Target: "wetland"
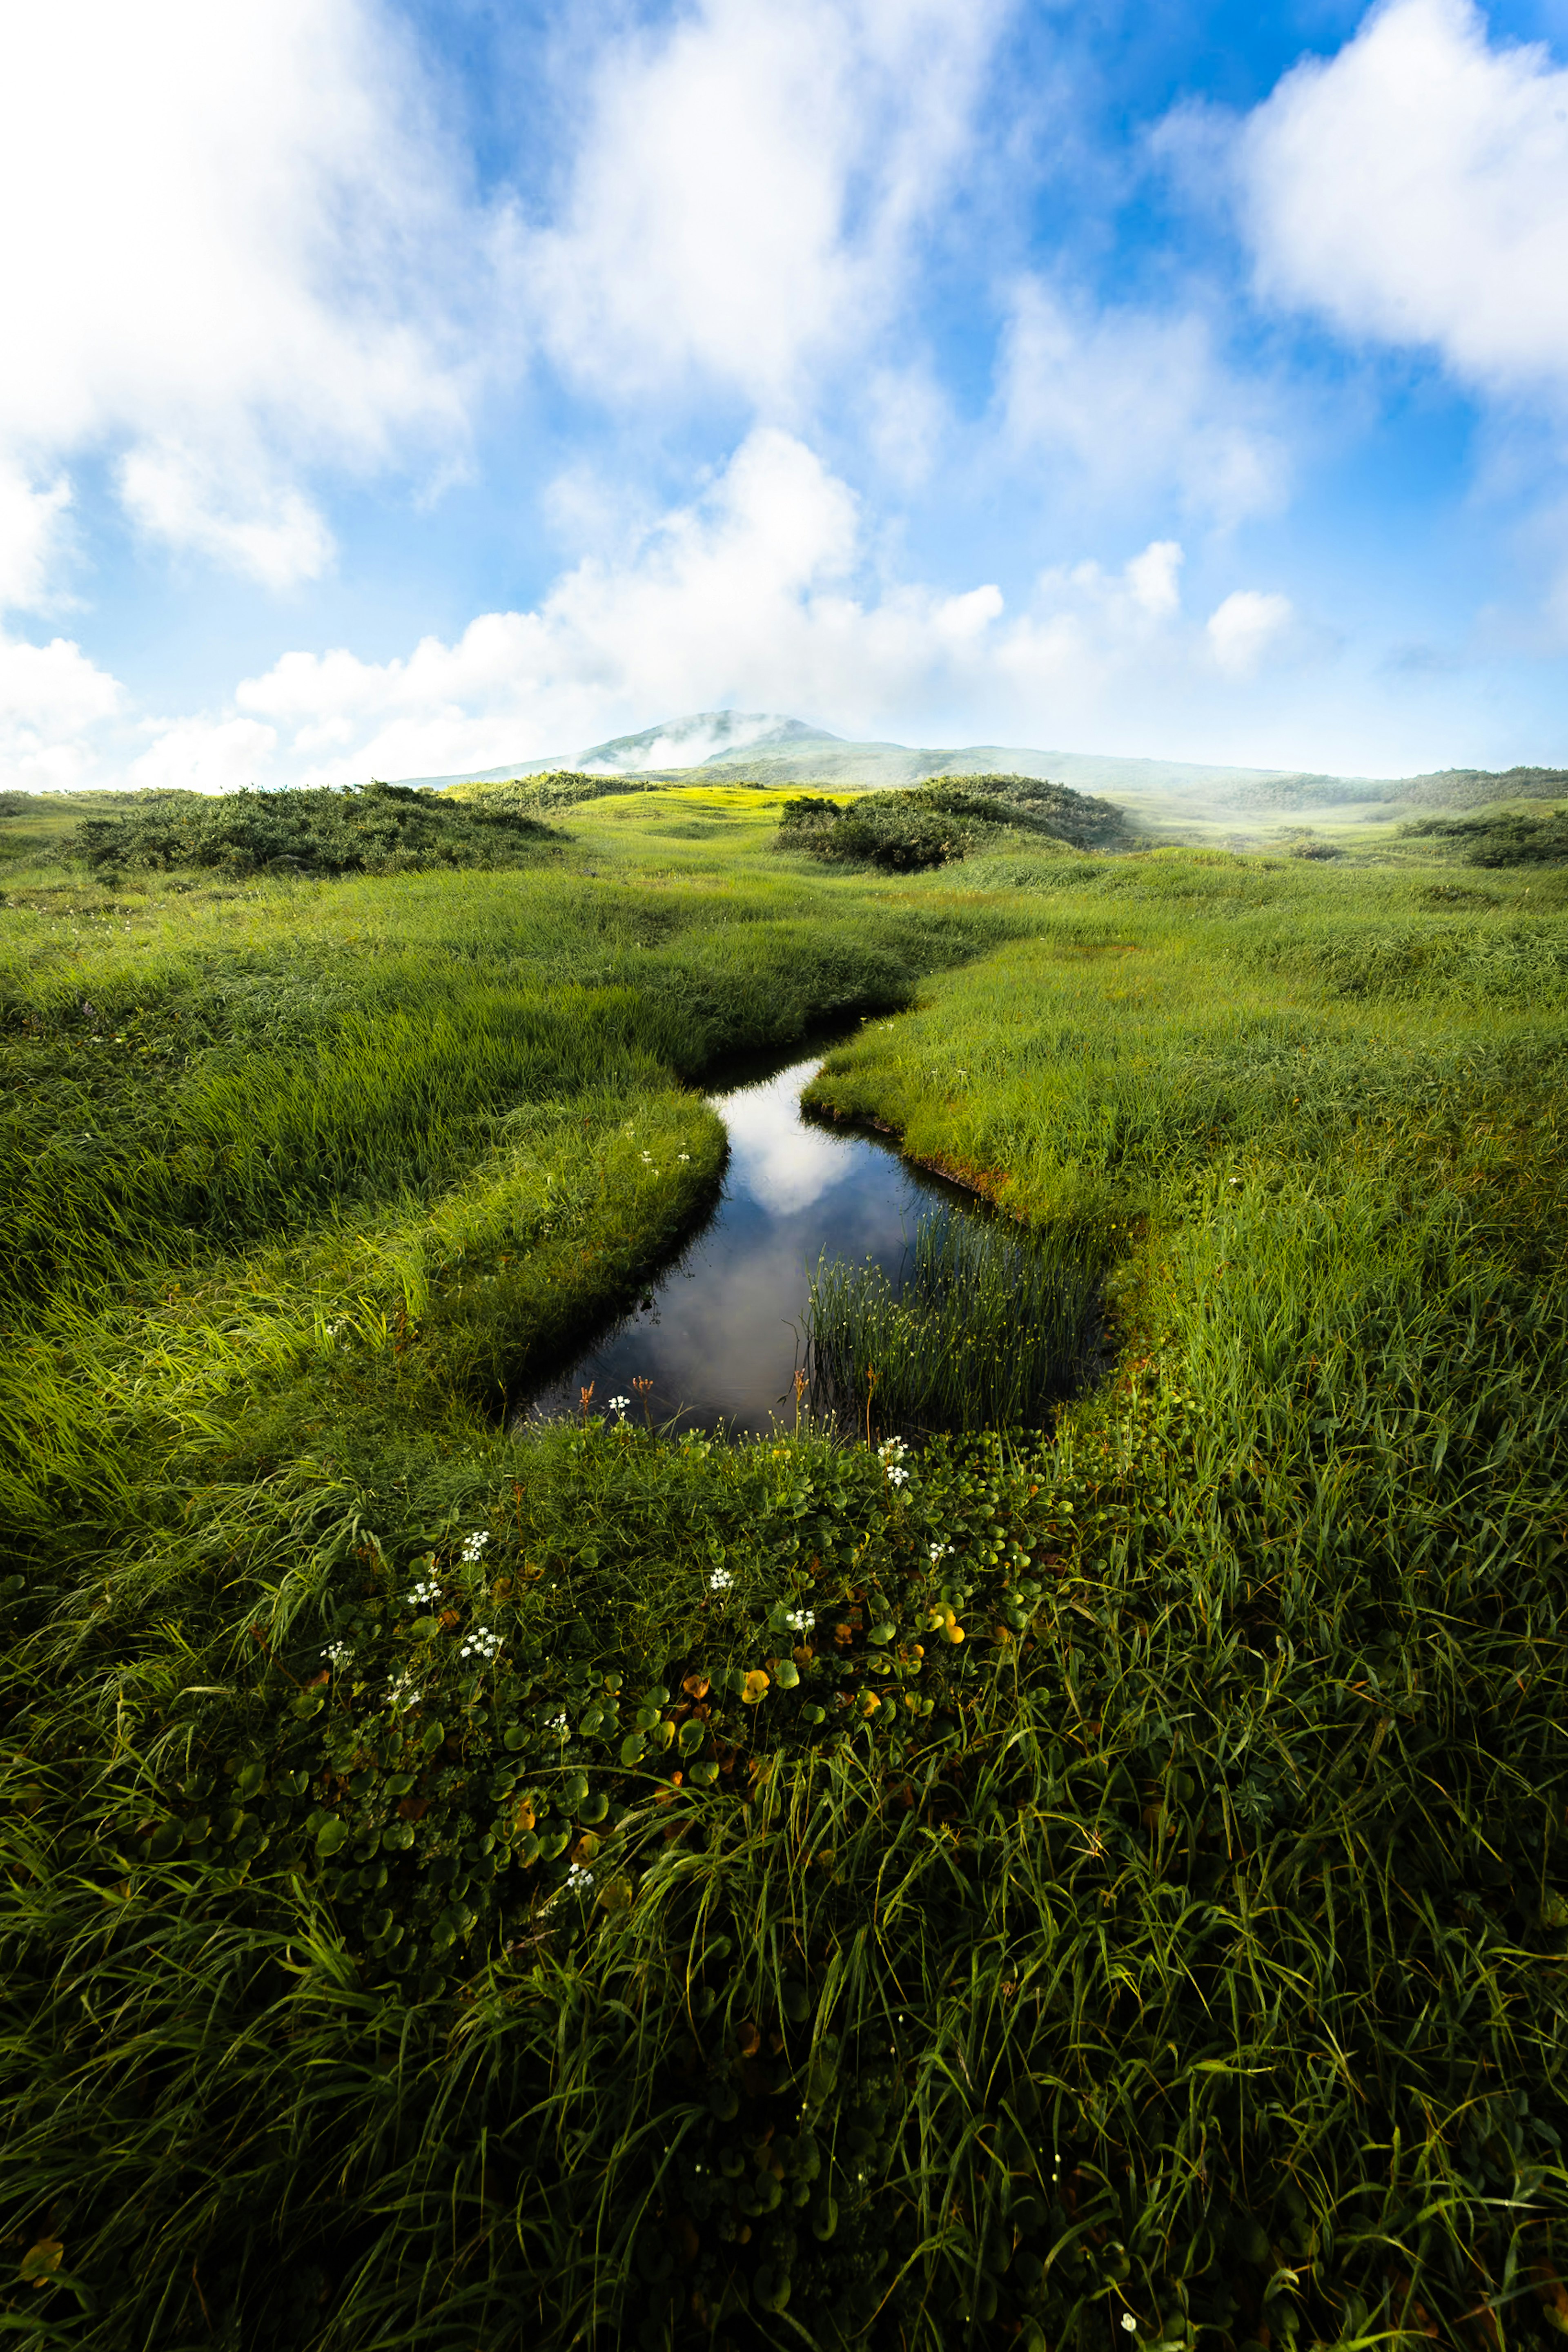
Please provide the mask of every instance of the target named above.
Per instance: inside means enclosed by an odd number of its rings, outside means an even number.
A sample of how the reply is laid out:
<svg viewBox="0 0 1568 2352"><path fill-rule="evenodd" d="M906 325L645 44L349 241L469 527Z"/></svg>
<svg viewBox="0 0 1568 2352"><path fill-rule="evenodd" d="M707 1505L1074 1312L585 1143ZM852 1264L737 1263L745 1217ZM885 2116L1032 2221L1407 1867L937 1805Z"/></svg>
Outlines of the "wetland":
<svg viewBox="0 0 1568 2352"><path fill-rule="evenodd" d="M69 805L43 798L0 815L4 1336L0 1362L0 2178L11 2331L58 2352L558 2352L1003 2351L1552 2341L1568 2311L1565 1159L1568 898L1551 862L1472 876L1453 840L1365 827L1338 858L976 831L952 863L913 871L790 845L773 793L672 786L442 840L440 809L377 815L402 866L375 873L356 804L307 809L287 837L331 848L321 872L263 866L231 826L185 868L160 808L159 866L81 865ZM793 1412L812 1338L840 1347L838 1412Z"/></svg>

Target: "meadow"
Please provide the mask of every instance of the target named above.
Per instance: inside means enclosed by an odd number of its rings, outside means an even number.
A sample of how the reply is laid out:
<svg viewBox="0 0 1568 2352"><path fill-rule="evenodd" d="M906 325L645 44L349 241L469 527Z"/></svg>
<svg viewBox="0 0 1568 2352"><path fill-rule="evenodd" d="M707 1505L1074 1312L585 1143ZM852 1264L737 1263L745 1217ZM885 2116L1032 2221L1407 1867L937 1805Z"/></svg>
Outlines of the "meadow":
<svg viewBox="0 0 1568 2352"><path fill-rule="evenodd" d="M1439 2341L1487 2352L1568 2333L1568 1743L1564 1738L1564 1047L1568 1041L1568 877L1547 861L1478 871L1464 838L1370 831L1334 860L1202 846L1104 852L1003 832L925 873L779 848L782 793L674 789L549 805L549 835L508 834L506 866L327 874L62 863L77 812L43 803L0 814L5 1342L0 1413L5 1874L0 1881L0 2318L17 2340L86 2352L487 2352L516 2347L1137 2347L1202 2352ZM737 1057L850 1033L809 1090L823 1117L873 1122L999 1209L990 1277L936 1236L923 1298L840 1297L842 1396L754 1441L660 1430L592 1398L570 1423L509 1434L508 1407L646 1281L716 1197L726 1146L701 1091ZM890 1395L897 1315L927 1317L911 1362L983 1344L994 1423L915 1444ZM1077 1392L1061 1401L1015 1360L1047 1310L1084 1335Z"/></svg>

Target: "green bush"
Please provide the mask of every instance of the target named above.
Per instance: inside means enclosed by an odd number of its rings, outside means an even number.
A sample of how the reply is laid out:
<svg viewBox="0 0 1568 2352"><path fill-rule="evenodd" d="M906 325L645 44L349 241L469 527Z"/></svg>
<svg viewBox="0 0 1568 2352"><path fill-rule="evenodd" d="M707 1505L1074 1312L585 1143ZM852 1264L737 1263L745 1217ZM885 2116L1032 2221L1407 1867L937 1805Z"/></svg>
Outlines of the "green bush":
<svg viewBox="0 0 1568 2352"><path fill-rule="evenodd" d="M894 871L936 867L959 859L1011 830L1045 836L1080 847L1129 846L1125 818L1113 804L1040 780L1001 775L936 781L906 790L862 793L845 805L823 795L798 795L782 804L778 842L779 849L801 850L826 862L877 866Z"/></svg>
<svg viewBox="0 0 1568 2352"><path fill-rule="evenodd" d="M517 810L455 803L407 787L373 782L364 788L245 791L222 795L171 794L113 817L87 819L67 845L67 856L96 871L198 867L241 877L266 870L317 875L389 874L434 867L507 866L533 859L558 836L535 818Z"/></svg>
<svg viewBox="0 0 1568 2352"><path fill-rule="evenodd" d="M1568 805L1540 814L1506 811L1452 820L1432 818L1418 820L1399 828L1401 839L1418 838L1438 848L1451 848L1459 852L1466 865L1487 867L1568 864Z"/></svg>

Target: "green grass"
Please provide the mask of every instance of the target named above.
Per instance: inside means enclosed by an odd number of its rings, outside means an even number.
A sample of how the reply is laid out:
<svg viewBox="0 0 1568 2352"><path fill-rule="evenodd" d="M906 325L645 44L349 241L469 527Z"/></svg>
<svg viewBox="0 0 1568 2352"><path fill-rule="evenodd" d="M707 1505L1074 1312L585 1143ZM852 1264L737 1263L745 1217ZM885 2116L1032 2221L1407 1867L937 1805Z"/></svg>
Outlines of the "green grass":
<svg viewBox="0 0 1568 2352"><path fill-rule="evenodd" d="M999 1222L940 1211L921 1218L895 1281L873 1261L861 1266L825 1258L811 1278L805 1327L811 1395L846 1428L873 1427L919 1437L932 1433L1042 1427L1060 1401L1083 1382L1094 1360L1099 1321L1097 1266L1081 1242L1070 1256Z"/></svg>
<svg viewBox="0 0 1568 2352"><path fill-rule="evenodd" d="M56 862L65 817L28 809L0 823L6 1292L0 2046L5 2326L54 2352L466 2352L524 2346L988 2347L1544 2342L1568 2315L1564 1657L1563 893L1549 872L1444 866L1415 842L1326 863L1196 850L1100 857L1012 845L927 877L834 873L772 848L780 794L712 789L606 797L572 808L551 869L210 887L175 873L96 896ZM503 1401L635 1287L713 1197L724 1141L697 1089L739 1050L787 1051L855 1013L811 1094L979 1189L1105 1297L1114 1362L1047 1437L974 1432L900 1454L874 1402L869 1446L813 1425L732 1447L607 1417L507 1436Z"/></svg>

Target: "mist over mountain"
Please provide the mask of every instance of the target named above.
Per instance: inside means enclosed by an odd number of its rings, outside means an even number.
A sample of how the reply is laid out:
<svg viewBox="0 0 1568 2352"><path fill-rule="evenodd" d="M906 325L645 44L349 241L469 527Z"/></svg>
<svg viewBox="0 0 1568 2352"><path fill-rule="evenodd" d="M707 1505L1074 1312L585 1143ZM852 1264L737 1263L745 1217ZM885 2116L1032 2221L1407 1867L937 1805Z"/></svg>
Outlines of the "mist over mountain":
<svg viewBox="0 0 1568 2352"><path fill-rule="evenodd" d="M1119 795L1134 803L1177 800L1198 811L1344 809L1404 802L1420 805L1475 805L1495 798L1555 796L1568 791L1568 771L1538 768L1492 772L1460 768L1398 780L987 743L958 748L912 747L891 741L850 740L787 715L725 710L694 713L571 751L446 775L400 779L406 784L437 787L465 782L495 782L561 770L670 780L902 787L936 777L1003 772L1051 779L1086 793Z"/></svg>

